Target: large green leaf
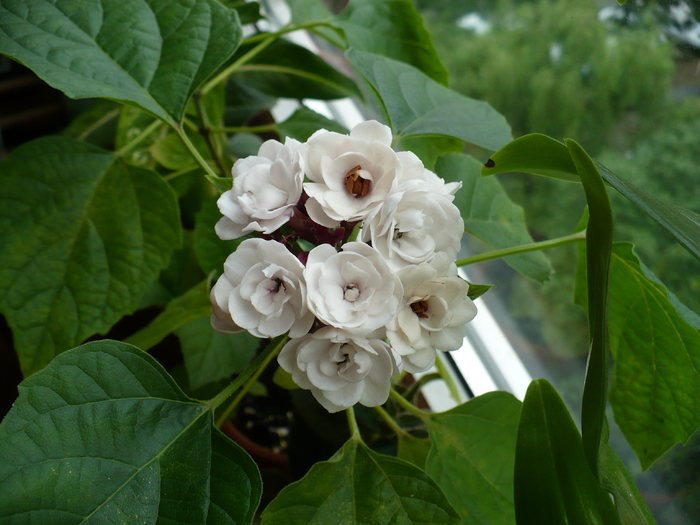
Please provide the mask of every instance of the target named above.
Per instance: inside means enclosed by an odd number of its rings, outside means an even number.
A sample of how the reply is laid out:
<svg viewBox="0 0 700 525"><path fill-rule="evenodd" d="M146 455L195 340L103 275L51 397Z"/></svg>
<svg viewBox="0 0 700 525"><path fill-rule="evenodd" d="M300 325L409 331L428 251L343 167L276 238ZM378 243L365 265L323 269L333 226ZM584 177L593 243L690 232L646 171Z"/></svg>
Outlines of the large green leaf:
<svg viewBox="0 0 700 525"><path fill-rule="evenodd" d="M0 426L0 521L19 524L119 523L224 524L251 524L261 493L261 481L255 464L241 449L213 429L211 409L203 403L188 398L155 360L140 350L116 341L97 341L58 356L50 365L21 383L19 398Z"/></svg>
<svg viewBox="0 0 700 525"><path fill-rule="evenodd" d="M565 145L544 135L534 134L520 137L493 154L481 171L484 176L505 172L520 171L571 181L580 181L576 168ZM695 257L700 259L700 215L689 210L662 201L649 193L618 176L596 160L595 164L604 180L653 219Z"/></svg>
<svg viewBox="0 0 700 525"><path fill-rule="evenodd" d="M419 438L405 432L397 436L397 457L410 463L424 470L429 452L431 447L431 442L429 438Z"/></svg>
<svg viewBox="0 0 700 525"><path fill-rule="evenodd" d="M443 85L448 85L448 71L442 63L432 42L431 36L424 24L422 18L411 0L352 0L341 14L334 20L334 24L344 30L348 47L388 57L409 64L422 71L429 77Z"/></svg>
<svg viewBox="0 0 700 525"><path fill-rule="evenodd" d="M583 447L592 472L599 479L598 463L606 416L609 358L608 309L608 297L611 251L613 231L613 216L607 189L592 159L576 142L567 139L566 144L580 177L587 199L589 214L586 238L589 336L590 346L583 392L581 420Z"/></svg>
<svg viewBox="0 0 700 525"><path fill-rule="evenodd" d="M357 440L351 438L330 460L315 464L303 479L284 488L262 513L262 525L327 525L394 524L398 525L421 524L458 524L460 520L434 481L418 468L404 461L376 453Z"/></svg>
<svg viewBox="0 0 700 525"><path fill-rule="evenodd" d="M74 346L95 333L104 333L122 316L136 309L142 296L168 263L172 250L180 243L181 231L177 202L171 188L155 173L123 164L110 152L64 137L47 137L27 144L15 150L0 166L0 274L0 310L5 314L12 329L23 372L28 375L42 368L58 353Z"/></svg>
<svg viewBox="0 0 700 525"><path fill-rule="evenodd" d="M511 140L510 128L503 117L486 103L465 97L436 82L417 69L407 64L378 55L350 48L346 53L347 57L376 92L394 133L403 137L417 135L438 135L455 137L490 150L498 150Z"/></svg>
<svg viewBox="0 0 700 525"><path fill-rule="evenodd" d="M211 314L212 308L209 297L208 278L189 289L185 294L170 301L163 312L156 317L150 324L129 337L124 341L147 351L176 329L193 321Z"/></svg>
<svg viewBox="0 0 700 525"><path fill-rule="evenodd" d="M207 384L226 378L245 369L254 355L260 344L261 340L253 336L246 331L233 335L216 332L211 326L210 320L208 316L193 321L177 329L175 333L179 339L189 382L190 388L195 390Z"/></svg>
<svg viewBox="0 0 700 525"><path fill-rule="evenodd" d="M436 167L436 173L449 182L460 181L463 185L456 195L454 202L460 210L465 223L465 230L496 249L503 249L534 242L526 227L523 209L511 201L496 178L482 178L479 173L480 165L476 160L469 156L457 154L450 154L439 157ZM548 279L552 271L551 263L542 252L531 252L503 258L505 262L523 275L541 282Z"/></svg>
<svg viewBox="0 0 700 525"><path fill-rule="evenodd" d="M72 98L102 97L134 104L170 123L181 121L187 101L196 88L234 52L243 34L235 11L227 9L214 0L94 0L83 2L68 0L0 0L0 51L26 65L45 81Z"/></svg>
<svg viewBox="0 0 700 525"><path fill-rule="evenodd" d="M460 516L464 525L477 524L489 525L514 524L513 491L513 473L516 437L521 407L521 403L506 392L491 392L478 397L449 411L433 416L427 424L433 445L429 454L425 471L436 481Z"/></svg>
<svg viewBox="0 0 700 525"><path fill-rule="evenodd" d="M303 47L283 39L279 39L236 70L236 78L242 80L265 94L276 97L322 99L335 99L349 97L361 97L361 93L353 80L336 70L316 54ZM236 56L241 56L250 50L253 46L242 46Z"/></svg>
<svg viewBox="0 0 700 525"><path fill-rule="evenodd" d="M674 444L686 441L700 426L700 414L697 409L700 398L700 328L697 324L697 316L683 306L679 312L678 301L640 262L629 243L614 243L612 253L610 283L610 345L615 361L610 398L616 420L645 469ZM585 306L583 271L578 271L577 302ZM585 263L580 256L579 265L583 268Z"/></svg>
<svg viewBox="0 0 700 525"><path fill-rule="evenodd" d="M588 466L584 453L581 436L563 401L552 385L544 379L537 379L530 384L523 405L517 437L514 484L515 512L518 525L538 525L546 523L620 525L611 497L601 487Z"/></svg>

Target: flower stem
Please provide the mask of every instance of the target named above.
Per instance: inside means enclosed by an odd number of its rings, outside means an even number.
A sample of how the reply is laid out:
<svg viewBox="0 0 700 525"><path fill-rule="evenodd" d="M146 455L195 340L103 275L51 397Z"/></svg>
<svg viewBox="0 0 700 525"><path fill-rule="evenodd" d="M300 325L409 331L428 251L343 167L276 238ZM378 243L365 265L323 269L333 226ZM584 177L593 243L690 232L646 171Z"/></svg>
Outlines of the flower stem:
<svg viewBox="0 0 700 525"><path fill-rule="evenodd" d="M374 408L386 423L392 430L397 436L406 435L408 434L404 429L400 427L396 421L380 406L375 406Z"/></svg>
<svg viewBox="0 0 700 525"><path fill-rule="evenodd" d="M291 32L307 29L311 29L319 26L328 25L330 21L315 21L301 24L290 24L282 28L278 31L274 33L260 33L249 37L243 41L243 44L250 44L272 36L278 37Z"/></svg>
<svg viewBox="0 0 700 525"><path fill-rule="evenodd" d="M113 153L117 157L122 157L126 153L135 147L144 140L163 124L160 120L156 120L147 127L136 137L128 143L118 150Z"/></svg>
<svg viewBox="0 0 700 525"><path fill-rule="evenodd" d="M242 397L257 379L269 363L281 349L284 344L287 340L287 336L284 335L272 340L261 354L257 356L255 360L222 391L207 403L210 410L214 410L222 404L247 381L248 382L240 395L229 405L224 413L217 421L217 427L224 423Z"/></svg>
<svg viewBox="0 0 700 525"><path fill-rule="evenodd" d="M444 361L438 356L435 363L439 375L444 382L447 386L450 393L457 404L461 404L461 399L460 392L456 384L455 384L453 376L447 368Z"/></svg>
<svg viewBox="0 0 700 525"><path fill-rule="evenodd" d="M220 177L214 171L208 162L202 157L200 153L192 143L184 130L181 126L176 126L175 130L186 147L190 153L197 162L206 172L208 177L212 177L216 179Z"/></svg>
<svg viewBox="0 0 700 525"><path fill-rule="evenodd" d="M442 379L442 376L438 373L431 373L420 377L416 382L410 385L404 394L405 399L410 401L419 389L429 382L435 380Z"/></svg>
<svg viewBox="0 0 700 525"><path fill-rule="evenodd" d="M489 260L501 258L507 256L534 251L542 250L584 241L586 237L586 232L585 231L554 239L538 242L522 245L500 250L496 250L462 259L456 261L456 266L464 266Z"/></svg>
<svg viewBox="0 0 700 525"><path fill-rule="evenodd" d="M390 391L390 396L403 408L407 411L420 419L426 423L433 415L420 409L416 407L399 394L395 389L391 388Z"/></svg>
<svg viewBox="0 0 700 525"><path fill-rule="evenodd" d="M351 437L359 441L362 441L360 430L355 417L354 410L352 407L346 408L346 414L348 422L349 427L351 432Z"/></svg>
<svg viewBox="0 0 700 525"><path fill-rule="evenodd" d="M235 61L202 87L201 91L202 95L205 95L218 84L222 82L226 79L241 66L253 58L274 42L277 37L275 33L270 34L256 46Z"/></svg>
<svg viewBox="0 0 700 525"><path fill-rule="evenodd" d="M94 122L84 130L80 134L77 138L79 141L83 141L99 128L120 115L121 108L117 108L105 114L101 118Z"/></svg>
<svg viewBox="0 0 700 525"><path fill-rule="evenodd" d="M200 126L198 131L203 137L208 148L222 175L226 176L228 171L224 165L223 161L220 156L216 146L211 135L211 125L202 102L200 93L195 93L192 98L195 106L195 110Z"/></svg>

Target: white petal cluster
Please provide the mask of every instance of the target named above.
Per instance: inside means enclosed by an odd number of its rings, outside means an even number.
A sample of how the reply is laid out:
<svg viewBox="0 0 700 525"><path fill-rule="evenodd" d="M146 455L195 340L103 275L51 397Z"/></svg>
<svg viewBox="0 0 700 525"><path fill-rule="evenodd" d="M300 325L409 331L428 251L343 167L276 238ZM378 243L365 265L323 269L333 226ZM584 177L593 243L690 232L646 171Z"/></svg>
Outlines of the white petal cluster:
<svg viewBox="0 0 700 525"><path fill-rule="evenodd" d="M305 144L289 139L284 143L266 141L255 156L238 160L233 167L234 189L223 194L217 203L224 216L215 227L221 239L237 238L251 234L277 240L246 238L226 260L224 273L211 290L213 328L230 334L245 330L263 339L288 333L290 339L279 354L278 362L301 388L308 389L327 410L335 412L360 403L369 407L385 403L389 394L391 376L403 370L418 372L433 366L437 352L459 349L466 332L465 324L475 316L477 310L468 295L469 284L457 276L454 260L459 250L464 224L453 198L461 183L446 183L410 152L394 152L390 128L372 120L355 126L348 135L319 130ZM314 249L301 253L296 238L311 239ZM361 223L359 241L344 241L357 223Z"/></svg>
<svg viewBox="0 0 700 525"><path fill-rule="evenodd" d="M301 168L300 142L288 138L284 145L274 140L269 140L262 144L257 155L237 160L232 168L233 188L223 193L217 202L220 211L224 217L215 225L216 232L221 239L236 239L254 231L270 234L289 221L300 198L302 192L303 172Z"/></svg>
<svg viewBox="0 0 700 525"><path fill-rule="evenodd" d="M370 339L349 333L333 327L324 327L315 332L300 338L292 339L282 350L278 358L279 365L292 375L294 382L302 388L310 390L319 403L331 413L351 407L358 402L366 406L375 406L383 404L388 399L391 376L399 373L400 359L385 342L379 339Z"/></svg>

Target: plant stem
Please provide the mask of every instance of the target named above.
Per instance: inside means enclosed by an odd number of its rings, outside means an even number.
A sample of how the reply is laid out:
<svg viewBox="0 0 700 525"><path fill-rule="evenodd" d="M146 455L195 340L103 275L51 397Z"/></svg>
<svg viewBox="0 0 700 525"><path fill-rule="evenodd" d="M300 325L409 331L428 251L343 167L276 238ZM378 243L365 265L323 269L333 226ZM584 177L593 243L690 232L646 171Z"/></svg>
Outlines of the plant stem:
<svg viewBox="0 0 700 525"><path fill-rule="evenodd" d="M94 122L84 130L77 138L79 141L83 141L95 131L108 122L119 115L121 111L121 108L117 108L105 114L101 118Z"/></svg>
<svg viewBox="0 0 700 525"><path fill-rule="evenodd" d="M460 392L456 384L455 384L453 376L450 373L442 359L438 356L435 363L438 373L441 378L446 384L450 393L457 404L461 404L461 399Z"/></svg>
<svg viewBox="0 0 700 525"><path fill-rule="evenodd" d="M275 123L270 124L255 126L226 127L215 128L211 128L209 131L212 133L257 133L262 132L277 131L277 124Z"/></svg>
<svg viewBox="0 0 700 525"><path fill-rule="evenodd" d="M188 167L175 171L167 175L163 176L164 181L169 181L199 168L199 165L193 165Z"/></svg>
<svg viewBox="0 0 700 525"><path fill-rule="evenodd" d="M346 409L346 414L348 422L349 427L351 432L351 437L359 441L362 441L360 430L355 417L354 410L351 406L350 408Z"/></svg>
<svg viewBox="0 0 700 525"><path fill-rule="evenodd" d="M329 24L329 20L325 21L317 21L300 24L289 24L278 31L274 33L260 33L249 37L243 41L243 44L251 44L272 36L277 37L281 36L285 34L299 30L310 29L320 26L327 25Z"/></svg>
<svg viewBox="0 0 700 525"><path fill-rule="evenodd" d="M542 250L584 241L586 237L586 232L585 231L554 239L532 243L500 250L496 250L462 259L456 261L456 266L464 266L489 260L501 258L507 256L534 251Z"/></svg>
<svg viewBox="0 0 700 525"><path fill-rule="evenodd" d="M221 172L222 176L226 176L228 171L224 165L215 144L212 140L210 129L211 127L208 117L202 103L200 93L195 93L193 96L193 100L197 117L200 125L198 132L202 135L213 158Z"/></svg>
<svg viewBox="0 0 700 525"><path fill-rule="evenodd" d="M374 408L379 414L382 418L397 436L405 435L409 434L405 430L401 428L398 424L381 406L375 406Z"/></svg>
<svg viewBox="0 0 700 525"><path fill-rule="evenodd" d="M390 391L390 396L403 408L409 412L423 421L427 422L433 414L424 411L416 407L399 394L395 389L391 388Z"/></svg>
<svg viewBox="0 0 700 525"><path fill-rule="evenodd" d="M121 157L127 152L132 149L144 140L163 124L160 120L156 120L147 127L136 137L128 143L118 150L113 153L117 157Z"/></svg>
<svg viewBox="0 0 700 525"><path fill-rule="evenodd" d="M254 361L225 388L207 403L210 410L216 409L226 401L245 382L257 373L256 379L264 368L279 351L288 338L284 335L270 341L268 345L261 354L256 357Z"/></svg>
<svg viewBox="0 0 700 525"><path fill-rule="evenodd" d="M410 385L404 394L405 399L410 401L420 388L429 382L434 380L443 379L439 373L431 373L420 377L416 382Z"/></svg>
<svg viewBox="0 0 700 525"><path fill-rule="evenodd" d="M218 84L222 82L226 79L241 66L256 56L272 43L277 37L275 33L269 35L259 44L235 61L202 87L201 91L202 95L205 95Z"/></svg>
<svg viewBox="0 0 700 525"><path fill-rule="evenodd" d="M213 177L215 179L219 178L207 161L204 159L196 148L192 143L180 125L174 128L184 144L190 152L193 157L197 162L206 172L209 177Z"/></svg>

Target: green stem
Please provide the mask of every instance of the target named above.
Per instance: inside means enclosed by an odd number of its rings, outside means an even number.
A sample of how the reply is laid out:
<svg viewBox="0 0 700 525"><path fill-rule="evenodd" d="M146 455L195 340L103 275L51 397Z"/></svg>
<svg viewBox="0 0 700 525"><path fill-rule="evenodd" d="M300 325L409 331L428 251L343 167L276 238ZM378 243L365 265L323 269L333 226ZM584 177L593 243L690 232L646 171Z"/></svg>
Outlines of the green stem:
<svg viewBox="0 0 700 525"><path fill-rule="evenodd" d="M412 400L415 395L418 391L422 387L429 382L434 380L443 379L439 373L431 373L420 377L417 381L410 385L404 394L404 398L408 400Z"/></svg>
<svg viewBox="0 0 700 525"><path fill-rule="evenodd" d="M228 172L212 139L210 130L211 126L207 115L202 103L200 93L195 93L193 96L193 101L195 106L195 110L200 126L198 131L203 137L212 157L218 166L222 176L226 176Z"/></svg>
<svg viewBox="0 0 700 525"><path fill-rule="evenodd" d="M190 172L199 168L199 166L197 165L194 165L187 167L173 172L163 177L164 181L169 181L174 179L180 176Z"/></svg>
<svg viewBox="0 0 700 525"><path fill-rule="evenodd" d="M255 126L226 127L215 128L211 128L209 131L212 133L257 133L262 132L277 131L277 124L275 123L270 124Z"/></svg>
<svg viewBox="0 0 700 525"><path fill-rule="evenodd" d="M397 436L407 435L408 433L398 425L394 419L380 406L375 406L374 408L379 414L386 423L392 430Z"/></svg>
<svg viewBox="0 0 700 525"><path fill-rule="evenodd" d="M178 126L174 128L184 144L190 152L193 157L197 162L206 172L209 177L213 177L215 179L219 178L207 161L203 158L199 152L189 139L182 127Z"/></svg>
<svg viewBox="0 0 700 525"><path fill-rule="evenodd" d="M547 249L574 243L585 241L586 235L585 231L555 239L522 245L500 250L496 250L462 259L456 261L456 266L464 266L489 260L501 258L507 256L541 250Z"/></svg>
<svg viewBox="0 0 700 525"><path fill-rule="evenodd" d="M399 394L395 389L391 388L390 391L390 396L403 408L407 411L420 419L426 423L429 419L433 415L416 407Z"/></svg>
<svg viewBox="0 0 700 525"><path fill-rule="evenodd" d="M271 34L259 44L235 61L202 87L201 91L202 95L205 95L218 84L222 82L226 79L241 66L253 58L274 42L277 37L275 34Z"/></svg>
<svg viewBox="0 0 700 525"><path fill-rule="evenodd" d="M272 340L261 354L257 356L253 362L224 389L207 403L210 410L214 410L224 403L229 397L241 387L241 385L252 378L251 385L257 378L267 365L276 355L287 340L287 336L285 335Z"/></svg>
<svg viewBox="0 0 700 525"><path fill-rule="evenodd" d="M274 33L260 33L249 37L243 41L242 45L254 43L269 37L278 37L288 33L293 32L298 30L311 29L319 26L328 25L330 21L316 21L300 24L290 24Z"/></svg>
<svg viewBox="0 0 700 525"><path fill-rule="evenodd" d="M450 373L442 359L437 358L435 363L438 373L441 378L446 384L450 393L457 404L461 404L461 399L460 392L457 386L454 381L453 377Z"/></svg>
<svg viewBox="0 0 700 525"><path fill-rule="evenodd" d="M95 131L108 122L119 115L121 111L121 108L118 108L107 113L87 127L77 138L79 141L83 141Z"/></svg>
<svg viewBox="0 0 700 525"><path fill-rule="evenodd" d="M121 157L127 152L132 149L144 140L163 124L160 120L155 120L136 137L131 141L118 150L113 153L117 157Z"/></svg>
<svg viewBox="0 0 700 525"><path fill-rule="evenodd" d="M357 423L353 407L346 409L346 414L348 422L349 427L351 432L351 437L359 441L363 441L362 440L359 427Z"/></svg>

